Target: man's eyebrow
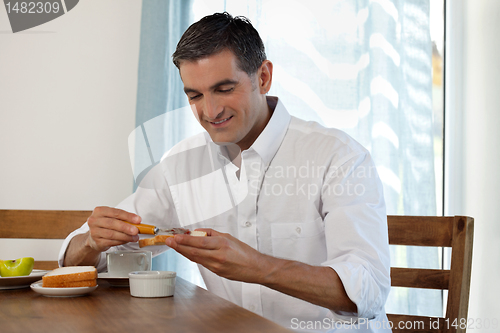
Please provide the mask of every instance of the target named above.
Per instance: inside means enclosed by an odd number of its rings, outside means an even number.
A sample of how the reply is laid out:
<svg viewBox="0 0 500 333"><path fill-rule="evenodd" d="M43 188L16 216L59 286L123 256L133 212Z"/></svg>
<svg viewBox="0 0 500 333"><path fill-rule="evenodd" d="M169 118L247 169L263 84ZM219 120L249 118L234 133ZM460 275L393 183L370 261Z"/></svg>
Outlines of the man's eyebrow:
<svg viewBox="0 0 500 333"><path fill-rule="evenodd" d="M184 91L186 94L191 93L200 93L196 90L191 88L186 87L185 86Z"/></svg>
<svg viewBox="0 0 500 333"><path fill-rule="evenodd" d="M238 81L230 79L225 79L216 83L210 87L210 89L214 89L220 86L225 85L229 85L238 83Z"/></svg>
<svg viewBox="0 0 500 333"><path fill-rule="evenodd" d="M225 79L213 84L210 88L211 90L223 85L237 84L238 82L238 81L230 79ZM186 94L191 93L200 93L195 89L187 87L186 88L185 86L184 91Z"/></svg>

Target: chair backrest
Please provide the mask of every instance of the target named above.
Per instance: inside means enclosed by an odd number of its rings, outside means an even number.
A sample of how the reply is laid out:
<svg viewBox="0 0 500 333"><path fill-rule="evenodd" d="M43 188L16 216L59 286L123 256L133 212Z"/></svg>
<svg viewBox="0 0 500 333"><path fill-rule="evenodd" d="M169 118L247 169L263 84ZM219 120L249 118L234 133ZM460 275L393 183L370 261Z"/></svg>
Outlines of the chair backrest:
<svg viewBox="0 0 500 333"><path fill-rule="evenodd" d="M388 319L392 322L393 332L466 332L472 257L474 218L464 216L446 217L421 216L388 216L389 243L393 245L427 246L440 247L451 247L451 261L450 270L440 269L391 268L392 287L422 288L448 290L447 307L445 317L441 318L408 315L388 314Z"/></svg>
<svg viewBox="0 0 500 333"><path fill-rule="evenodd" d="M92 211L47 210L0 210L0 238L57 239L64 239L70 233L81 226L87 219L91 215ZM43 269L50 270L58 267L57 261L35 261L34 269Z"/></svg>

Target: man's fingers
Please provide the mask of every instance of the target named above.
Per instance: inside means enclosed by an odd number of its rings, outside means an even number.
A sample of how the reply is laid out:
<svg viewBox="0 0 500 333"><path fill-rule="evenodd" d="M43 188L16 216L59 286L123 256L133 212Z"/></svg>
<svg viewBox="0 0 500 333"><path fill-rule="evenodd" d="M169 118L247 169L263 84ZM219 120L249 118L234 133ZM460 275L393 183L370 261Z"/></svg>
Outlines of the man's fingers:
<svg viewBox="0 0 500 333"><path fill-rule="evenodd" d="M221 243L222 239L219 237L214 237L213 235L210 237L203 237L193 236L180 234L173 237L173 238L176 243L180 245L188 246L202 249L213 250L221 248ZM212 230L211 228L206 230Z"/></svg>
<svg viewBox="0 0 500 333"><path fill-rule="evenodd" d="M117 220L112 218L103 218L105 217L98 218L90 216L88 222L90 230L96 230L100 229L105 230L111 235L110 232L114 231L128 235L133 236L138 234L138 228L133 225L126 223L121 220Z"/></svg>
<svg viewBox="0 0 500 333"><path fill-rule="evenodd" d="M124 244L131 242L137 242L139 238L138 234L139 232L137 227L132 224L126 223L124 221L136 223L140 223L141 219L138 215L119 209L108 207L96 207L87 221L90 231L90 237L92 246L94 249L103 251L112 246Z"/></svg>
<svg viewBox="0 0 500 333"><path fill-rule="evenodd" d="M139 237L136 230L136 234L131 235L123 232L111 229L105 228L101 228L98 227L90 229L92 239L93 238L97 243L100 240L107 240L118 241L123 243L132 242L138 241ZM136 227L131 226L136 229Z"/></svg>
<svg viewBox="0 0 500 333"><path fill-rule="evenodd" d="M118 229L104 228L100 228L96 229L97 235L102 238L113 240L125 241L129 241L133 239L139 238L137 228L133 226L129 225L122 226L123 222L117 221L116 220L112 223L118 223L119 225Z"/></svg>
<svg viewBox="0 0 500 333"><path fill-rule="evenodd" d="M94 209L94 213L99 216L112 218L137 224L141 222L141 218L137 215L120 209L110 207L106 207L104 206L102 207L97 207Z"/></svg>
<svg viewBox="0 0 500 333"><path fill-rule="evenodd" d="M207 233L207 236L219 236L223 234L213 229L209 228L197 228L196 231L203 231Z"/></svg>
<svg viewBox="0 0 500 333"><path fill-rule="evenodd" d="M171 239L170 242L166 241L167 245L169 246L182 255L191 260L195 262L200 263L205 266L210 262L214 261L215 257L217 251L209 249L190 246L177 243L174 239Z"/></svg>
<svg viewBox="0 0 500 333"><path fill-rule="evenodd" d="M101 252L103 252L110 248L110 247L115 246L122 245L128 243L128 241L124 242L124 241L105 239L101 238L96 238L98 239L92 239L92 248Z"/></svg>
<svg viewBox="0 0 500 333"><path fill-rule="evenodd" d="M101 220L103 228L118 231L122 233L124 233L128 235L136 235L140 232L136 226L126 223L121 220L119 220L111 218L102 218Z"/></svg>
<svg viewBox="0 0 500 333"><path fill-rule="evenodd" d="M87 220L90 228L102 228L114 230L133 236L138 234L138 229L132 225L122 222L124 221L136 223L140 223L141 219L138 215L124 211L124 210L108 207L96 207L93 212L91 216Z"/></svg>
<svg viewBox="0 0 500 333"><path fill-rule="evenodd" d="M113 246L125 244L131 242L136 242L140 239L138 235L131 236L126 234L108 229L100 228L94 228L90 230L90 237L92 246L95 250L104 251Z"/></svg>

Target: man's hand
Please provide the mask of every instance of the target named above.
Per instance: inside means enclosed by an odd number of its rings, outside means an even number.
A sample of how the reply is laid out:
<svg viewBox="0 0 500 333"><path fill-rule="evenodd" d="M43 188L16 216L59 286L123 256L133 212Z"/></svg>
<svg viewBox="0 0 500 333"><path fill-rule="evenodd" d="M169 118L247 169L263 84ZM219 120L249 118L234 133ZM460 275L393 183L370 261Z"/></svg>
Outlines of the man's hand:
<svg viewBox="0 0 500 333"><path fill-rule="evenodd" d="M90 230L85 245L96 251L102 252L108 250L110 247L124 244L130 242L137 242L139 238L138 234L139 232L137 228L124 222L125 221L138 224L142 221L138 215L114 208L108 207L96 207L87 221Z"/></svg>
<svg viewBox="0 0 500 333"><path fill-rule="evenodd" d="M211 271L218 275L229 279L252 283L259 283L267 272L264 268L268 257L257 251L251 247L228 234L218 232L212 229L196 229L207 232L207 237L195 237L187 235L177 235L166 240L166 245L172 248L189 259L204 266Z"/></svg>
<svg viewBox="0 0 500 333"><path fill-rule="evenodd" d="M199 229L207 232L207 237L195 237L187 235L176 235L172 238L167 238L166 245L172 248L189 259L203 266L221 277L244 282L260 284L284 293L333 310L353 313L357 312L357 307L349 298L337 273L331 267L313 266L299 262L277 258L263 254L228 234L220 233L211 229Z"/></svg>
<svg viewBox="0 0 500 333"><path fill-rule="evenodd" d="M79 234L72 239L66 251L64 262L64 266L87 265L97 265L101 253L113 246L124 244L130 242L135 242L139 240L138 230L135 226L125 223L124 221L138 224L141 222L141 218L135 214L130 213L119 209L108 207L96 207L87 221L90 230L84 234Z"/></svg>

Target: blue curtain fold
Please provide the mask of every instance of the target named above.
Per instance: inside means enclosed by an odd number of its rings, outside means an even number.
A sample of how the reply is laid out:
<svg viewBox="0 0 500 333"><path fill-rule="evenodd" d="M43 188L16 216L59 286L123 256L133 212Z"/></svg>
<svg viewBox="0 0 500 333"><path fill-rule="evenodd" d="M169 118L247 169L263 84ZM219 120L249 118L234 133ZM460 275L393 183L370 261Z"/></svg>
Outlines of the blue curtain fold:
<svg viewBox="0 0 500 333"><path fill-rule="evenodd" d="M137 103L136 110L136 135L133 139L136 159L132 163L138 171L135 178L134 191L150 168L159 162L161 155L187 135L185 123L190 123L192 115L187 112L175 112L179 109L188 105L177 69L171 60L171 56L174 52L178 41L183 33L192 22L192 1L143 0L141 20L140 49L138 73ZM177 275L203 287L204 285L196 265L174 251L170 250L153 259L153 270L177 271ZM147 153L139 154L140 147L147 149Z"/></svg>

